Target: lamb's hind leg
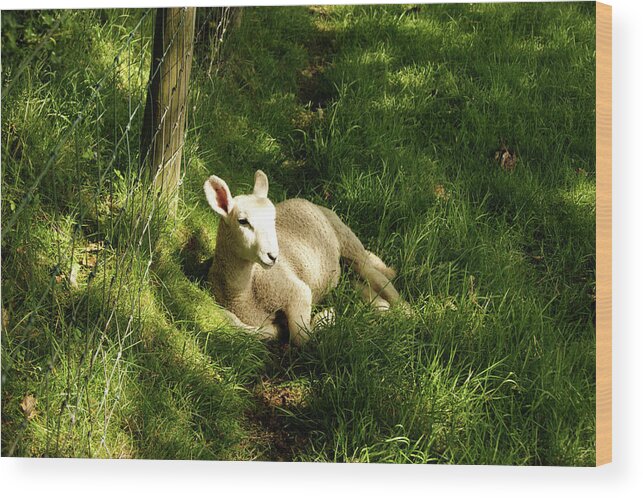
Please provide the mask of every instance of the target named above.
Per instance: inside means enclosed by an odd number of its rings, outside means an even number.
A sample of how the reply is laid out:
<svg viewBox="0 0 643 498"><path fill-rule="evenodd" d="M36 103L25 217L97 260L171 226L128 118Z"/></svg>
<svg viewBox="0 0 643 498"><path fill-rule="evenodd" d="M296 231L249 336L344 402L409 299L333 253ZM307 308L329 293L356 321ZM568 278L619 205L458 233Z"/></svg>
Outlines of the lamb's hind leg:
<svg viewBox="0 0 643 498"><path fill-rule="evenodd" d="M367 283L366 285L371 293L379 298L384 300L391 305L395 305L402 300L398 292L393 285L390 280L375 267L367 261L363 261L353 260L351 265Z"/></svg>
<svg viewBox="0 0 643 498"><path fill-rule="evenodd" d="M377 311L382 312L388 311L390 308L390 303L374 292L372 288L367 283L359 282L356 284L361 293L363 300L367 303Z"/></svg>
<svg viewBox="0 0 643 498"><path fill-rule="evenodd" d="M388 311L393 304L403 311L408 316L412 316L414 313L409 304L403 299L399 295L391 283L390 283L379 292L371 285L371 281L366 281L368 282L358 284L361 289L362 296L375 310L383 312ZM397 295L397 299L393 301L390 300L391 290Z"/></svg>
<svg viewBox="0 0 643 498"><path fill-rule="evenodd" d="M337 236L340 246L341 257L347 260L351 266L367 283L375 294L386 301L391 305L395 305L402 300L390 280L395 276L395 271L384 264L382 260L374 254L366 250L361 242L348 226L344 224L334 212L326 208L318 206L321 211L331 224Z"/></svg>
<svg viewBox="0 0 643 498"><path fill-rule="evenodd" d="M396 276L396 272L394 268L389 267L376 255L370 251L366 251L367 255L367 261L371 264L378 270L386 277L390 280L394 279Z"/></svg>

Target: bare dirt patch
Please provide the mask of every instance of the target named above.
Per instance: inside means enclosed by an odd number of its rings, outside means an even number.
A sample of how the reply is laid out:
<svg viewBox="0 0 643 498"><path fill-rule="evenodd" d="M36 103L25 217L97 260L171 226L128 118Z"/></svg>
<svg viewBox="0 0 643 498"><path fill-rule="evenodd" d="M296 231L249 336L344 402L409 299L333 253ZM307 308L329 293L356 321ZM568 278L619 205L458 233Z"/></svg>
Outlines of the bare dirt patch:
<svg viewBox="0 0 643 498"><path fill-rule="evenodd" d="M253 393L256 403L256 409L248 417L253 428L252 438L264 448L264 452L260 459L271 461L294 461L296 457L308 444L310 436L308 431L301 426L294 423L294 417L287 416L290 412L297 412L306 407L306 400L309 393L309 387L299 382L284 382L264 376L257 385Z"/></svg>

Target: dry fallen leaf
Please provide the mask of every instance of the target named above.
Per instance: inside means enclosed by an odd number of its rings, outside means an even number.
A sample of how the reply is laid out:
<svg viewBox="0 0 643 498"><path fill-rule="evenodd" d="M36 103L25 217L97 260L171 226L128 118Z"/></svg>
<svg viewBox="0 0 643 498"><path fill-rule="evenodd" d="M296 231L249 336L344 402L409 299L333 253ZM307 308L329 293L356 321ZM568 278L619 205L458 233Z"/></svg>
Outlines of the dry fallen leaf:
<svg viewBox="0 0 643 498"><path fill-rule="evenodd" d="M37 400L33 395L29 394L24 397L20 405L21 408L27 420L31 420L37 415L36 408Z"/></svg>
<svg viewBox="0 0 643 498"><path fill-rule="evenodd" d="M434 188L434 192L437 198L441 199L442 200L448 200L450 196L450 195L446 190L444 186L440 184L436 184Z"/></svg>
<svg viewBox="0 0 643 498"><path fill-rule="evenodd" d="M500 164L501 168L505 171L512 171L516 168L517 158L516 153L503 146L495 152L495 158Z"/></svg>

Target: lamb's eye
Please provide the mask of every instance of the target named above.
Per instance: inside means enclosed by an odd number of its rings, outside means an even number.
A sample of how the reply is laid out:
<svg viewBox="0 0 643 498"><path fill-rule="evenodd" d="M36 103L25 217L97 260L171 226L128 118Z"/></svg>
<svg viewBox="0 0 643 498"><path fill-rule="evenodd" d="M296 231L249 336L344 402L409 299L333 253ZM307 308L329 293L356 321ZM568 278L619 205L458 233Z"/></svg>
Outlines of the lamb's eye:
<svg viewBox="0 0 643 498"><path fill-rule="evenodd" d="M243 218L239 218L238 221L240 225L249 226L250 224L248 220L249 219Z"/></svg>

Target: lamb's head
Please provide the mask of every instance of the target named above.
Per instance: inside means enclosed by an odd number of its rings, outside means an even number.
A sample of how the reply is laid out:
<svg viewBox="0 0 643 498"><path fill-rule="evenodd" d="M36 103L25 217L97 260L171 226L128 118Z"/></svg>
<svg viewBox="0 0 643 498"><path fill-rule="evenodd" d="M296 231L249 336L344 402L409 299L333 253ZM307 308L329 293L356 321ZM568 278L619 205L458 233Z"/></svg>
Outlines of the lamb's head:
<svg viewBox="0 0 643 498"><path fill-rule="evenodd" d="M253 193L249 195L239 195L233 198L225 181L215 175L209 176L204 185L205 195L211 207L221 218L228 228L227 233L231 240L230 246L235 251L235 255L245 260L259 263L265 269L271 268L277 261L279 250L275 224L276 216L276 211L274 206L268 198L268 179L262 171L258 170L255 174L255 181Z"/></svg>

